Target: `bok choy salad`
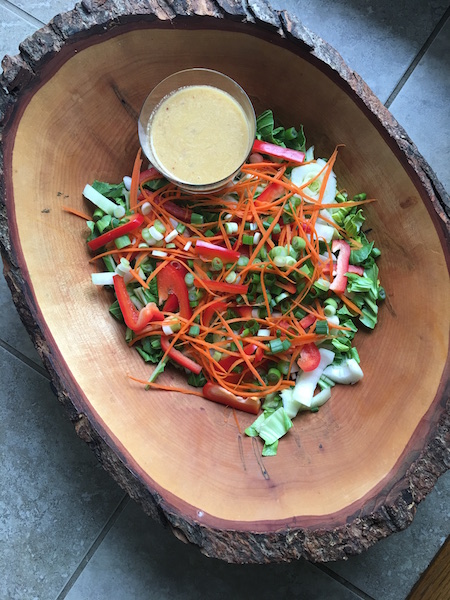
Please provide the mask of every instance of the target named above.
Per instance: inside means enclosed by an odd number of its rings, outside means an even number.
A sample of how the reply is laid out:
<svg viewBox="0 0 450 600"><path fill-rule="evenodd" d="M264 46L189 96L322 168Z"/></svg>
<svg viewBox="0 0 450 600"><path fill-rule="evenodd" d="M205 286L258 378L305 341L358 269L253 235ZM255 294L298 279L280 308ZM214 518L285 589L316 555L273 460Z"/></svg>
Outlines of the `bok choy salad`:
<svg viewBox="0 0 450 600"><path fill-rule="evenodd" d="M168 181L152 166L144 170L139 150L131 174L116 184L95 181L82 192L93 207L93 216L70 210L86 219L89 230L87 244L99 271L92 274L93 284L110 287L115 297L109 309L112 316L126 324L125 341L147 362L148 375L133 378L149 389L167 389L193 394L257 416L245 433L261 438L263 456L276 455L279 441L292 428L292 420L303 411L315 412L330 399L335 384L356 384L364 375L354 340L358 328L373 329L377 322L379 300L384 298L376 261L381 253L365 232L364 204L372 201L363 192L352 195L339 187L334 170L338 149L328 159L314 158L314 146L307 149L303 129L276 127L271 110L260 114L252 152L234 180L223 191L205 195L187 194ZM183 370L187 379L186 389L165 385L159 377L168 364Z"/></svg>

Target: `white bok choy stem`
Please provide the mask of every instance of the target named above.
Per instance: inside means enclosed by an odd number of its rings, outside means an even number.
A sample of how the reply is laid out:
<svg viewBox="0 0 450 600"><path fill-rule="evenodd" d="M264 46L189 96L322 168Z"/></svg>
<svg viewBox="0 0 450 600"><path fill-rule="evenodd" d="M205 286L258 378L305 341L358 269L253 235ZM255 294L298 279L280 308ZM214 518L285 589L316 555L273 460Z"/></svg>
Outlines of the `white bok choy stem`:
<svg viewBox="0 0 450 600"><path fill-rule="evenodd" d="M313 400L313 396L319 380L324 371L334 360L335 353L326 349L319 349L320 357L319 365L313 371L305 372L301 371L297 378L294 388L284 390L281 394L284 409L290 418L294 418L302 407L311 408Z"/></svg>

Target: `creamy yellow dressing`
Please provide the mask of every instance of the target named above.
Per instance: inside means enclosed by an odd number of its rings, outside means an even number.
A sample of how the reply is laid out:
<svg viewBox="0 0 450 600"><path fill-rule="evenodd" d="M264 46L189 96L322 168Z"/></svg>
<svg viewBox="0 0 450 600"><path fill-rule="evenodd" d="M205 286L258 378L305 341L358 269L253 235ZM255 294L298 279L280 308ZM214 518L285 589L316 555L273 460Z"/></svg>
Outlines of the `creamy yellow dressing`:
<svg viewBox="0 0 450 600"><path fill-rule="evenodd" d="M169 176L181 182L193 184L210 184L226 178L235 172L246 159L249 147L250 129L245 113L237 101L229 94L215 87L204 85L194 85L181 88L163 100L158 106L149 122L148 134L151 147L156 159Z"/></svg>

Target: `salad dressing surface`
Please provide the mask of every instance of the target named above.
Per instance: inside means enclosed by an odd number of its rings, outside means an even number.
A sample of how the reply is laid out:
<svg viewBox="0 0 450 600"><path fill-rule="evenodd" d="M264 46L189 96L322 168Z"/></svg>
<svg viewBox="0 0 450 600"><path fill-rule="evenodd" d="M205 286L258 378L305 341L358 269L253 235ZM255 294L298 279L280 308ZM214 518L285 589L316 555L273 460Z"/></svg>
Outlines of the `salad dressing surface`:
<svg viewBox="0 0 450 600"><path fill-rule="evenodd" d="M226 178L237 170L245 160L249 146L250 128L243 109L231 95L215 87L204 85L195 85L181 88L163 100L158 106L149 122L148 132L150 144L154 154L160 164L171 177L181 182L196 184L207 184L216 182Z"/></svg>

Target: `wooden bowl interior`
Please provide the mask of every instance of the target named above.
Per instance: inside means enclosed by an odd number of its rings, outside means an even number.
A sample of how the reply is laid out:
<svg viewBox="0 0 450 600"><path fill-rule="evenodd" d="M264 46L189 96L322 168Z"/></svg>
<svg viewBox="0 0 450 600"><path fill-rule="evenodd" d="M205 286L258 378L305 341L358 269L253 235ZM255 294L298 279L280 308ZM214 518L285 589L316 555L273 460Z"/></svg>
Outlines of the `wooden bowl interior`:
<svg viewBox="0 0 450 600"><path fill-rule="evenodd" d="M239 522L242 528L258 530L280 527L280 523L325 522L332 514L353 515L375 491L392 485L390 477L407 452L413 456L432 421L433 407L445 367L448 343L449 292L447 266L435 220L422 199L419 186L368 111L302 51L250 33L203 28L180 30L147 26L72 47L68 60L47 75L23 103L10 158L14 221L13 233L21 266L27 269L38 321L45 332L56 364L62 358L61 376L76 405L112 443L125 463L174 509L214 524ZM357 343L365 376L357 386L334 388L332 398L317 414L301 415L280 445L277 457L260 460L261 446L240 433L232 412L194 396L145 390L129 379L127 374L146 379L150 371L124 341L124 329L107 314L112 295L91 285L90 274L95 268L85 247L85 222L63 212L62 205L89 210L81 190L94 179L117 182L130 173L138 146L137 117L144 99L154 85L172 72L196 65L217 69L237 80L251 97L257 112L270 107L286 126L304 124L308 141L315 146L317 156L328 157L336 145L342 144L335 169L341 186L353 194L363 191L377 200L366 208L367 225L383 254L378 264L388 300L381 306L379 324L373 333L358 333ZM164 384L183 384L177 372L164 373ZM239 428L242 432L254 417L238 414Z"/></svg>

